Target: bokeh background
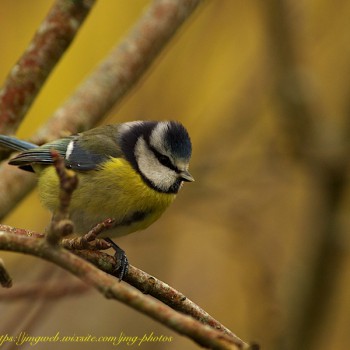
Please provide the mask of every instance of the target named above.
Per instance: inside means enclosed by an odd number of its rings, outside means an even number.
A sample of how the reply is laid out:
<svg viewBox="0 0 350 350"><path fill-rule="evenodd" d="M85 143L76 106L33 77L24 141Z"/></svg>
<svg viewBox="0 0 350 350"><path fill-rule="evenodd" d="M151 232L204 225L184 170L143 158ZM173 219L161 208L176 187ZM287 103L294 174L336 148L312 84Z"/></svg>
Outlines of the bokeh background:
<svg viewBox="0 0 350 350"><path fill-rule="evenodd" d="M216 0L205 2L184 26L143 79L107 117L103 123L120 122L141 119L177 119L185 124L192 138L194 151L190 170L197 182L185 185L174 204L159 221L144 231L117 240L126 251L131 263L177 288L246 341L256 341L265 349L348 349L350 341L350 286L348 161L350 72L349 2L342 0L331 2L324 0L295 1L279 0L257 1ZM198 349L195 344L119 303L106 300L94 290L49 301L41 298L0 302L0 334L15 334L25 330L32 335L53 335L59 332L64 335L139 335L153 333L174 337L171 343L151 343L143 345L142 349ZM93 68L128 31L143 12L149 1L99 0L74 42L49 79L18 132L19 137L29 138L49 117ZM29 42L51 5L51 1L0 0L1 45L0 80L4 79ZM14 288L37 282L51 284L76 282L68 274L37 259L1 252L1 256L14 279ZM2 223L43 232L49 220L49 213L42 208L35 190ZM68 343L68 345L50 344L50 348L95 349L97 344ZM35 348L46 349L48 344L38 344ZM104 343L104 350L113 347Z"/></svg>

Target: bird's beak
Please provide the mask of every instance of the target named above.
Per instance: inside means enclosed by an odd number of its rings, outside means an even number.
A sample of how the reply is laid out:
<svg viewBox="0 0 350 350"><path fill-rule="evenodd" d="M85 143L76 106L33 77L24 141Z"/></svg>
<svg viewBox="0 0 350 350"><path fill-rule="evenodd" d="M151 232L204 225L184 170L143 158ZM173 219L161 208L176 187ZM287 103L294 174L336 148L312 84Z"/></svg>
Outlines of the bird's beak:
<svg viewBox="0 0 350 350"><path fill-rule="evenodd" d="M195 181L192 175L187 171L181 171L180 173L180 177L183 181L187 182L191 182Z"/></svg>

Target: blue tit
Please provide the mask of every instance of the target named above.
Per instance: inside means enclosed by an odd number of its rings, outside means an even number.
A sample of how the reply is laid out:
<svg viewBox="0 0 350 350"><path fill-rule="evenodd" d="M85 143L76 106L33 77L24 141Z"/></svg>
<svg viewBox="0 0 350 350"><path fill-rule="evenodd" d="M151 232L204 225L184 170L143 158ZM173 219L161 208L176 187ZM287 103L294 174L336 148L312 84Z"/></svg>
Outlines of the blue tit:
<svg viewBox="0 0 350 350"><path fill-rule="evenodd" d="M82 234L87 233L92 227L108 218L115 220L113 226L104 233L104 237L115 237L131 233L147 227L157 220L175 198L183 183L195 181L188 170L192 149L189 135L184 126L176 121L135 121L119 124L102 126L39 146L8 136L0 135L0 145L21 152L8 163L14 165L22 169L35 172L39 176L38 187L42 203L52 212L59 208L59 189L58 178L52 164L51 149L57 150L64 159L67 168L76 171L79 180L78 187L72 196L69 212L77 233Z"/></svg>

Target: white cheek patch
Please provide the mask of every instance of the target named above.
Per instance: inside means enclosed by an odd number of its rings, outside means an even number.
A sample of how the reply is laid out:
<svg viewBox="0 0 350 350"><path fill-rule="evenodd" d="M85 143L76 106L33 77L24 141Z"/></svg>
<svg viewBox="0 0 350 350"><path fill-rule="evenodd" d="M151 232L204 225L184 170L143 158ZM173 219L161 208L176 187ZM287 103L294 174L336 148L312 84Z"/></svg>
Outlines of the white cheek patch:
<svg viewBox="0 0 350 350"><path fill-rule="evenodd" d="M70 141L67 147L65 155L66 160L69 160L69 158L71 155L73 151L74 147L74 141L72 141L74 140Z"/></svg>
<svg viewBox="0 0 350 350"><path fill-rule="evenodd" d="M138 166L142 174L158 188L163 191L169 190L173 184L177 181L178 176L176 172L161 164L156 157L152 151L148 148L146 143L142 136L140 137L137 142L135 146L135 155Z"/></svg>

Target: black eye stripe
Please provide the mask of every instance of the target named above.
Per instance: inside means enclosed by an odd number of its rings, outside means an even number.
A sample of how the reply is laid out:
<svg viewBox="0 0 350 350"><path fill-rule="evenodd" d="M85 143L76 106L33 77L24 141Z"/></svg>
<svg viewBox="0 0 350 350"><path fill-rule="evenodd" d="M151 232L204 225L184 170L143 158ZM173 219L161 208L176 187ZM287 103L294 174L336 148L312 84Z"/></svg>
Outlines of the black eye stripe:
<svg viewBox="0 0 350 350"><path fill-rule="evenodd" d="M159 152L153 147L149 145L150 149L154 154L160 163L165 166L172 170L176 171L174 172L179 172L179 169L173 164L168 156L164 155Z"/></svg>

